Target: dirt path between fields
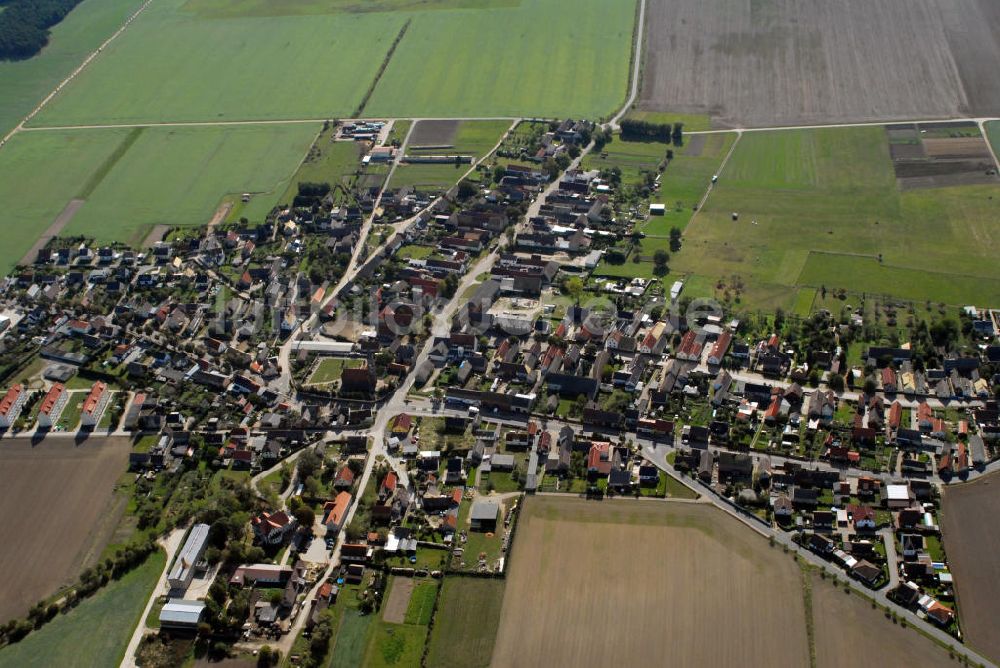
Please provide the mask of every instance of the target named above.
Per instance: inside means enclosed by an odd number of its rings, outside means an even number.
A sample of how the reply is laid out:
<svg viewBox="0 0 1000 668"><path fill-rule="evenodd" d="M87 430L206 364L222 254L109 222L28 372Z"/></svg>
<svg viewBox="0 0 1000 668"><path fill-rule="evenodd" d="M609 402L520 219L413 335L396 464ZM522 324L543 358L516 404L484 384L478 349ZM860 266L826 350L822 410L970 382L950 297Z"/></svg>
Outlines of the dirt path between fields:
<svg viewBox="0 0 1000 668"><path fill-rule="evenodd" d="M45 247L51 239L59 235L62 229L66 226L81 207L85 203L85 199L73 199L66 206L34 244L21 259L19 265L29 265L34 263L37 257L39 251Z"/></svg>
<svg viewBox="0 0 1000 668"><path fill-rule="evenodd" d="M233 202L222 202L208 224L208 229L211 230L225 219L229 214L233 207Z"/></svg>

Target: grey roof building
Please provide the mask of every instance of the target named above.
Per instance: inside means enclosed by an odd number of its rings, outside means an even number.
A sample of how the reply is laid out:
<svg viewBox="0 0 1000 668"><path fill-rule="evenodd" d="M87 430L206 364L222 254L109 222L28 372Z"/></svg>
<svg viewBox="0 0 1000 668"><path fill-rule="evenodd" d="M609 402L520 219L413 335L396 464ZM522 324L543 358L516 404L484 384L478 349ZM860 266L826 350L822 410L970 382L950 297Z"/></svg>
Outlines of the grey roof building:
<svg viewBox="0 0 1000 668"><path fill-rule="evenodd" d="M201 601L178 599L169 599L160 612L159 619L161 627L172 628L195 628L199 623L206 607L205 603Z"/></svg>
<svg viewBox="0 0 1000 668"><path fill-rule="evenodd" d="M179 590L187 588L193 578L195 565L201 558L207 545L207 541L210 528L208 524L196 524L192 528L182 549L178 555L168 576L168 582L171 588Z"/></svg>

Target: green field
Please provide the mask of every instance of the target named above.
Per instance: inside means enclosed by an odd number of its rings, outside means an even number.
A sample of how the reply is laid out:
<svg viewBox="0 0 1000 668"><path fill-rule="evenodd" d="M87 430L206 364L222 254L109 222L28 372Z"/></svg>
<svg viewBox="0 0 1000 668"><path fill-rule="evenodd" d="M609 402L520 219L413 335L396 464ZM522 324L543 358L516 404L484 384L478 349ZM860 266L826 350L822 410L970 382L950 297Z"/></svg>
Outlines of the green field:
<svg viewBox="0 0 1000 668"><path fill-rule="evenodd" d="M49 44L35 57L21 61L0 61L0 138L14 127L94 50L120 27L131 13L142 4L142 0L85 0L52 29Z"/></svg>
<svg viewBox="0 0 1000 668"><path fill-rule="evenodd" d="M463 668L486 667L490 662L498 628L504 592L504 580L463 577L449 577L443 584L431 634L425 665L431 668Z"/></svg>
<svg viewBox="0 0 1000 668"><path fill-rule="evenodd" d="M117 129L86 132L47 133L21 133L12 138L0 151L0 199L4 204L4 218L0 226L4 234L4 243L0 255L0 269L6 274L21 258L70 201L84 189L93 171L113 154L117 145L127 136L128 130Z"/></svg>
<svg viewBox="0 0 1000 668"><path fill-rule="evenodd" d="M313 0L279 4L223 0L157 0L34 120L35 125L325 118L350 115L357 109L405 23L411 22L365 109L365 115L444 117L524 115L597 117L611 113L626 96L636 0L579 0L573 4L573 21L566 21L564 4L556 0L450 0L431 4L435 11L423 11L426 3L389 1L379 3L380 11L345 11L361 7L355 2L320 3Z"/></svg>
<svg viewBox="0 0 1000 668"><path fill-rule="evenodd" d="M140 566L116 581L111 581L107 586L66 614L57 616L54 620L18 643L0 650L0 668L15 668L61 666L117 666L124 656L132 631L139 622L143 608L165 565L165 556L161 551L152 555Z"/></svg>
<svg viewBox="0 0 1000 668"><path fill-rule="evenodd" d="M330 118L351 113L357 106L406 18L401 14L354 14L260 18L206 19L184 9L182 0L157 0L35 119L36 125L310 118Z"/></svg>
<svg viewBox="0 0 1000 668"><path fill-rule="evenodd" d="M685 233L683 249L670 260L673 272L706 276L710 282L744 283L743 302L761 306L793 306L798 286L894 295L905 299L941 301L950 304L993 304L1000 293L1000 270L992 259L1000 243L1000 234L994 222L1000 214L1000 186L983 185L900 191L897 187L883 128L865 128L745 132L705 206ZM739 221L733 221L731 213L739 212Z"/></svg>
<svg viewBox="0 0 1000 668"><path fill-rule="evenodd" d="M645 121L651 123L669 123L671 124L682 123L684 130L689 132L696 131L705 131L711 129L711 119L708 115L685 114L666 112L632 110L627 113L626 118L630 120L636 120Z"/></svg>
<svg viewBox="0 0 1000 668"><path fill-rule="evenodd" d="M454 148L423 151L417 150L413 147L408 148L407 153L411 155L432 154L469 155L476 159L481 158L491 151L501 137L510 127L511 123L507 121L463 121L459 123L454 138L450 141ZM393 175L389 187L414 186L421 190L440 191L445 190L453 185L471 168L471 164L410 164L400 163Z"/></svg>
<svg viewBox="0 0 1000 668"><path fill-rule="evenodd" d="M385 72L366 109L366 115L401 115L426 117L491 116L599 117L612 113L626 98L635 19L635 0L574 0L570 18L566 4L557 0L522 0L519 6L469 11L438 11L418 13Z"/></svg>

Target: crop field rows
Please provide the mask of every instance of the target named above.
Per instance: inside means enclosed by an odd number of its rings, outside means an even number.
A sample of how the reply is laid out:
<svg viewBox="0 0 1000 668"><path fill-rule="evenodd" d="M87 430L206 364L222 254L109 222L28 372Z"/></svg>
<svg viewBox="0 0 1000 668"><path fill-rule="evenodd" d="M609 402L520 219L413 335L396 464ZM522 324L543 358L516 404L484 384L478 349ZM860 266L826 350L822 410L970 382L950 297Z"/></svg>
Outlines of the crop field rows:
<svg viewBox="0 0 1000 668"><path fill-rule="evenodd" d="M958 0L944 4L933 0L780 0L747 2L743 0L651 0L647 20L641 109L710 115L718 127L753 127L877 120L986 116L1000 114L1000 75L986 63L1000 61L1000 45L994 37L1000 27L1000 5L990 0Z"/></svg>
<svg viewBox="0 0 1000 668"><path fill-rule="evenodd" d="M91 547L101 543L100 534L106 539L114 529L115 520L108 523L108 507L114 483L125 470L130 447L127 438L91 438L79 446L73 439L52 437L34 447L27 441L7 442L0 450L0 503L8 516L4 532L5 549L0 560L0 588L4 593L0 607L0 623L26 614L29 608L42 598L52 595L60 586L74 581L78 573L88 562L92 564L95 556ZM98 555L103 546L95 548Z"/></svg>
<svg viewBox="0 0 1000 668"><path fill-rule="evenodd" d="M947 651L911 629L890 623L869 601L853 592L849 594L798 565L796 559L709 504L608 501L599 504L571 498L531 497L522 512L510 564L496 642L489 665L498 666L703 665L813 665L824 668L846 665L845 656L860 653L873 665L947 665ZM458 611L439 607L431 647L438 625L458 623ZM612 638L621 639L627 629L628 641L608 642ZM486 665L482 653L479 662L460 665Z"/></svg>

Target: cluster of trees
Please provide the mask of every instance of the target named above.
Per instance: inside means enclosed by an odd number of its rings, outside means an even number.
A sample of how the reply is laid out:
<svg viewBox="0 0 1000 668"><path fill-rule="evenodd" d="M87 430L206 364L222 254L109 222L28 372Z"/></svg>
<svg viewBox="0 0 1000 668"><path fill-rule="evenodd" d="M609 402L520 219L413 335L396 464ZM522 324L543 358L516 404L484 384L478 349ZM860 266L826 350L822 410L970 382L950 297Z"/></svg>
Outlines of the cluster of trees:
<svg viewBox="0 0 1000 668"><path fill-rule="evenodd" d="M330 193L331 187L329 183L323 183L303 182L298 185L298 191L293 200L293 207L312 208L318 206L321 201Z"/></svg>
<svg viewBox="0 0 1000 668"><path fill-rule="evenodd" d="M683 123L655 123L632 119L625 119L620 123L621 138L628 140L636 140L657 141L666 143L683 144Z"/></svg>
<svg viewBox="0 0 1000 668"><path fill-rule="evenodd" d="M0 60L21 60L30 58L38 53L47 45L49 37L49 28L57 24L78 4L80 0L16 0L2 6L6 7L0 14Z"/></svg>

